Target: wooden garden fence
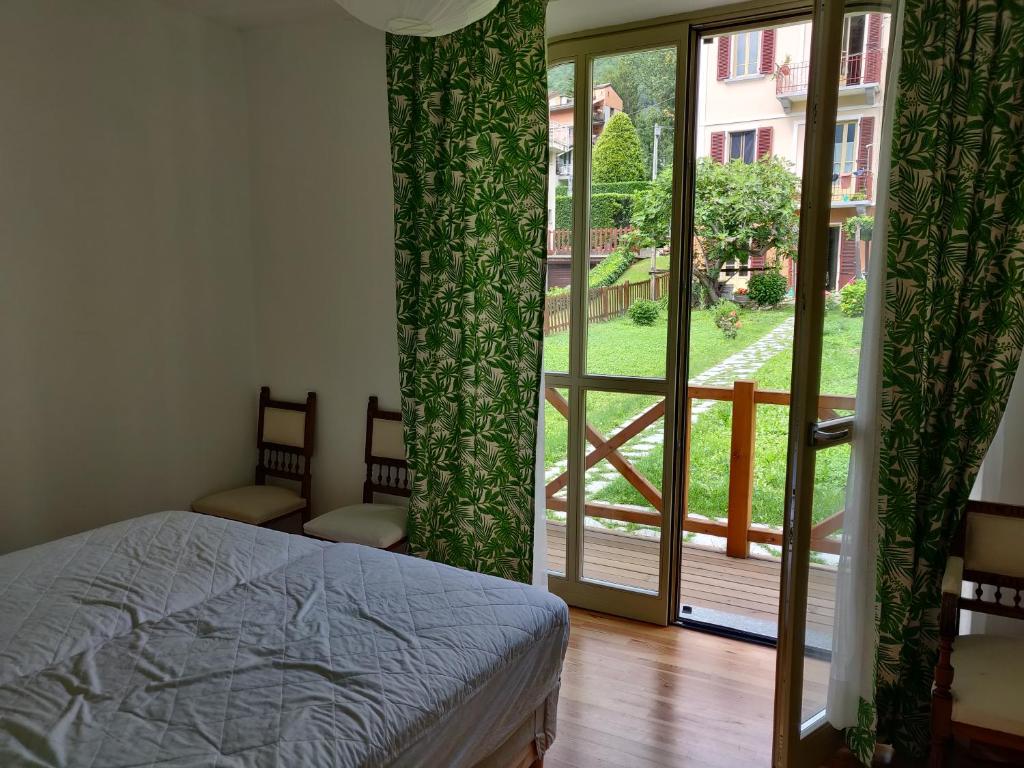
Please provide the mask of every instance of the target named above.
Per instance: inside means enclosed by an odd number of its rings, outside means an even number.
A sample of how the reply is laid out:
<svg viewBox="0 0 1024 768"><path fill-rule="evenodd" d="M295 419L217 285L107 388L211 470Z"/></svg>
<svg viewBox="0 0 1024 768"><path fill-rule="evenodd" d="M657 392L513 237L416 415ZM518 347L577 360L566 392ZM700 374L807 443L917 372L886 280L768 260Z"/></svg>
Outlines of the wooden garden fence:
<svg viewBox="0 0 1024 768"><path fill-rule="evenodd" d="M640 300L659 300L668 293L669 273L666 272L644 281L626 283L589 289L588 306L588 322L599 322L614 319L627 313L631 305ZM547 297L545 307L544 334L548 335L569 330L571 310L571 294L567 292L560 295Z"/></svg>

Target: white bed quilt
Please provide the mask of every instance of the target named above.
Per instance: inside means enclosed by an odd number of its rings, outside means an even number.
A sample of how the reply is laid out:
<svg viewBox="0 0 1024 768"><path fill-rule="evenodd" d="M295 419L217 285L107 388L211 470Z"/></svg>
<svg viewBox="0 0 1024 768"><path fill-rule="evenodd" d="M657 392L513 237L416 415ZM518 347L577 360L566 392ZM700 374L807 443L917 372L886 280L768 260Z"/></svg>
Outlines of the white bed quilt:
<svg viewBox="0 0 1024 768"><path fill-rule="evenodd" d="M167 512L142 517L0 557L0 766L307 766L471 765L494 749L557 688L568 635L568 612L561 600L530 587L421 560L354 545L335 545L186 512Z"/></svg>

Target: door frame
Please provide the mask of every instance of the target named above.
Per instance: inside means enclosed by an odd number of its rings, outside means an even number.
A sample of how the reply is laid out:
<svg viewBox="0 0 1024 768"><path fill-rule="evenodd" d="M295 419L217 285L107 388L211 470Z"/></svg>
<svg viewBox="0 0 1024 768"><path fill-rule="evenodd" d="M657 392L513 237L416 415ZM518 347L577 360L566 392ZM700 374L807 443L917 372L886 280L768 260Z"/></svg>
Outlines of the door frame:
<svg viewBox="0 0 1024 768"><path fill-rule="evenodd" d="M822 765L841 745L841 735L819 713L804 727L802 708L810 552L816 448L811 433L818 422L825 284L830 240L831 186L840 68L840 47L847 4L830 0L815 0L805 135L798 253L802 255L796 285L796 309L784 512L772 764L778 768Z"/></svg>
<svg viewBox="0 0 1024 768"><path fill-rule="evenodd" d="M570 62L574 64L574 125L573 222L571 280L570 360L568 372L544 372L545 386L569 391L566 558L564 575L548 574L548 589L572 605L661 625L668 624L675 582L670 575L678 570L678 547L672 547L681 530L674 501L673 456L675 425L674 393L677 340L680 330L679 301L669 301L665 378L660 379L588 374L586 368L588 291L576 288L586 285L589 268L589 206L592 147L591 134L592 67L595 59L616 54L673 47L677 50L675 109L678 116L687 111L685 76L689 69L689 26L684 20L670 23L584 35L548 45L549 67ZM586 393L596 391L654 395L666 399L662 493L663 505L657 594L610 584L583 579L585 476L586 437ZM670 235L669 297L680 295L680 190L684 144L677 117L673 146L673 204Z"/></svg>
<svg viewBox="0 0 1024 768"><path fill-rule="evenodd" d="M571 295L570 363L568 372L545 372L545 385L569 391L568 449L569 479L567 490L566 562L565 575L548 574L549 589L573 605L662 625L680 620L680 569L687 466L685 448L690 425L675 416L685 412L688 377L689 306L690 302L699 53L702 38L810 18L812 0L749 1L723 7L616 25L554 38L548 44L548 67L570 62L574 64L574 107L573 242L572 285L584 285L589 264L587 259L574 256L588 251L590 172L591 168L590 113L593 59L603 56L671 46L677 47L676 114L673 161L673 203L671 233L667 365L665 380L592 375L584 371L586 329L587 305L586 291L574 290ZM657 595L582 580L584 473L572 468L584 466L586 446L582 427L585 417L584 391L609 391L660 395L666 397L665 442L662 489L664 510L660 554L659 590Z"/></svg>

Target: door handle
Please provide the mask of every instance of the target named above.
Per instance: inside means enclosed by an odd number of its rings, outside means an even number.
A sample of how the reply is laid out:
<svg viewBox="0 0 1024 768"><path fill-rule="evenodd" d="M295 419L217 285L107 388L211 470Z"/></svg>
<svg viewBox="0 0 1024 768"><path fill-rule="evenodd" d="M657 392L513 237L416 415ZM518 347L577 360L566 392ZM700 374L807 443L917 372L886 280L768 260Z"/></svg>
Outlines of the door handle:
<svg viewBox="0 0 1024 768"><path fill-rule="evenodd" d="M825 448L852 442L853 433L854 415L816 422L811 426L810 435L810 445L817 449Z"/></svg>

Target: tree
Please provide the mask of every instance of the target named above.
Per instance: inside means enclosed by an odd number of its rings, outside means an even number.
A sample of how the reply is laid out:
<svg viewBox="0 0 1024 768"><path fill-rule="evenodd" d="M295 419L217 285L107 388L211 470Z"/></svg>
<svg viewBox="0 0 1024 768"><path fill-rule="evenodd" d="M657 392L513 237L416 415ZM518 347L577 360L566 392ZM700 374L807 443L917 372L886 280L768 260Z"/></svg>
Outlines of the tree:
<svg viewBox="0 0 1024 768"><path fill-rule="evenodd" d="M723 265L734 260L745 266L753 256L764 256L773 250L776 260L786 257L795 258L798 227L798 178L790 171L788 162L771 156L749 165L738 160L723 165L706 157L698 162L695 183L694 233L696 244L693 265L693 275L702 288L703 304L714 304L719 299L718 280Z"/></svg>
<svg viewBox="0 0 1024 768"><path fill-rule="evenodd" d="M592 183L643 181L647 177L643 161L643 151L635 128L629 116L623 112L617 112L606 124L594 147L591 173Z"/></svg>
<svg viewBox="0 0 1024 768"><path fill-rule="evenodd" d="M663 127L658 147L658 171L672 164L677 61L675 46L597 58L594 63L594 84L610 83L623 100L623 111L630 115L639 135L644 154L645 179L652 178L654 131L655 122Z"/></svg>
<svg viewBox="0 0 1024 768"><path fill-rule="evenodd" d="M660 247L666 245L669 239L672 207L672 170L670 166L663 169L650 187L637 194L633 207L630 224L641 236L643 240L642 245Z"/></svg>

